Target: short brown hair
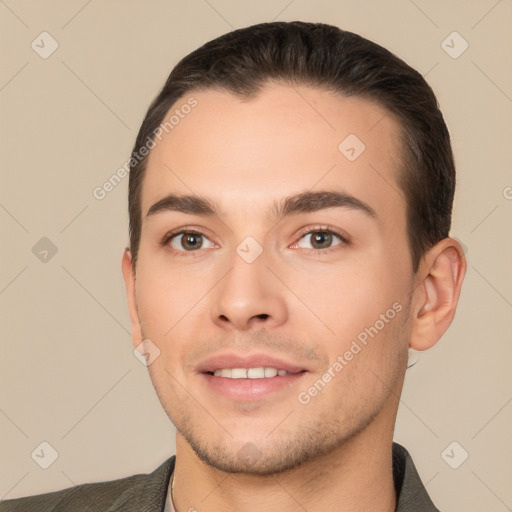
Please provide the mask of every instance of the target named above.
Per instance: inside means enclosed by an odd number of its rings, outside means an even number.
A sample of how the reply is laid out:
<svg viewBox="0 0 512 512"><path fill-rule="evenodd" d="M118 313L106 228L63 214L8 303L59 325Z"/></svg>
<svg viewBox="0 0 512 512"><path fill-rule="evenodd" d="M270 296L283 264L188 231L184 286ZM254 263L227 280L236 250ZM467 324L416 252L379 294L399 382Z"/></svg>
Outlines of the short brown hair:
<svg viewBox="0 0 512 512"><path fill-rule="evenodd" d="M447 236L450 229L455 183L455 170L449 134L434 93L421 74L385 48L356 34L326 24L295 21L264 23L232 31L205 44L185 57L174 67L161 91L151 104L138 134L130 162L129 195L130 247L135 271L142 226L141 197L142 185L148 158L135 158L163 121L170 108L182 97L191 91L211 88L222 89L246 98L254 97L268 81L315 86L347 96L356 96L376 102L393 115L401 125L404 167L400 173L399 184L406 197L408 234L413 266L415 273L425 251Z"/></svg>

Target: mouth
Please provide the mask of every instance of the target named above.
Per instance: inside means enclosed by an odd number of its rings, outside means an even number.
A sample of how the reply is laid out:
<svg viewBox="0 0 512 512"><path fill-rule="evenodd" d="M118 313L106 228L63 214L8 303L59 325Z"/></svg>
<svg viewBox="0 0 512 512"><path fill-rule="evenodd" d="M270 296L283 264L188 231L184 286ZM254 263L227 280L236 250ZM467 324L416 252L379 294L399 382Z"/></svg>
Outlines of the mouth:
<svg viewBox="0 0 512 512"><path fill-rule="evenodd" d="M278 376L292 375L292 373L285 370L268 367L255 367L251 368L229 368L217 369L212 372L207 372L216 377L220 377L234 379L257 379L272 378Z"/></svg>
<svg viewBox="0 0 512 512"><path fill-rule="evenodd" d="M243 401L253 401L262 400L271 396L276 399L276 393L288 393L295 383L307 374L308 370L297 364L288 362L268 356L256 354L248 357L227 354L212 357L199 366L198 371L209 392L232 400Z"/></svg>

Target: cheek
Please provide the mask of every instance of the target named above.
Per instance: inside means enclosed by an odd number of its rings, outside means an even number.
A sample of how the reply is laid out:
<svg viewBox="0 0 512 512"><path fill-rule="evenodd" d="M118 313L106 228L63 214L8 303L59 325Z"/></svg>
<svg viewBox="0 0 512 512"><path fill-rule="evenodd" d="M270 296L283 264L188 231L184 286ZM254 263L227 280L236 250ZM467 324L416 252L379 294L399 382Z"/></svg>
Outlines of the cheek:
<svg viewBox="0 0 512 512"><path fill-rule="evenodd" d="M408 286L407 273L403 272L399 265L395 265L393 258L388 258L381 253L368 258L356 258L348 264L311 274L295 280L296 292L310 310L315 312L324 325L318 325L328 336L317 336L318 350L326 354L331 362L348 351L358 352L351 360L368 363L393 357L395 351L406 345L407 331L402 328L408 299ZM304 305L298 304L295 311L296 322L312 335L314 325L309 314L309 323L304 320ZM354 342L361 347L360 352ZM324 327L329 327L330 334Z"/></svg>
<svg viewBox="0 0 512 512"><path fill-rule="evenodd" d="M373 259L365 259L361 258L350 263L341 262L338 267L334 266L327 272L317 273L313 272L305 276L295 276L295 285L298 295L322 318L328 318L334 330L336 325L347 326L351 324L356 325L366 324L370 320L376 321L380 314L385 312L395 301L399 301L404 296L405 282L400 272L393 268L394 264L385 265L385 259L381 256Z"/></svg>
<svg viewBox="0 0 512 512"><path fill-rule="evenodd" d="M142 257L139 261L140 265L136 284L136 294L139 316L142 324L148 332L160 337L164 335L186 316L188 317L192 313L204 294L205 278L196 272L185 270L182 266L179 271L167 264L158 257L152 259L148 265L149 258Z"/></svg>

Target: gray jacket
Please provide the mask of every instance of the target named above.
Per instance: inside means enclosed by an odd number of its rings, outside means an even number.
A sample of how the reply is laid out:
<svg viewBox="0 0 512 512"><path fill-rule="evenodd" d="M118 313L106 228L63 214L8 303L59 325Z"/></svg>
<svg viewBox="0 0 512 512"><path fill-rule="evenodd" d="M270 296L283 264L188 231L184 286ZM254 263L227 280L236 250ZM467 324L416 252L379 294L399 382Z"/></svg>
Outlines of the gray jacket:
<svg viewBox="0 0 512 512"><path fill-rule="evenodd" d="M112 481L83 484L54 492L8 500L0 501L0 512L144 512L163 512L167 495L170 478L174 468L175 456L172 456L150 474L140 474ZM395 512L439 512L430 499L407 450L397 443L393 443L393 475L398 498Z"/></svg>

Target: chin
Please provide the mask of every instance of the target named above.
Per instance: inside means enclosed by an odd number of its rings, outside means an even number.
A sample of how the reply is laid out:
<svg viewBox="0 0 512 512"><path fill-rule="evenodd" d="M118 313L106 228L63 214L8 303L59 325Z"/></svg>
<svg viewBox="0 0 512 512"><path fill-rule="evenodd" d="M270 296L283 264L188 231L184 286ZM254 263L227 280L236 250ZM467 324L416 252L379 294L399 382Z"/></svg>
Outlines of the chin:
<svg viewBox="0 0 512 512"><path fill-rule="evenodd" d="M193 450L200 459L209 466L227 473L263 476L267 476L285 472L296 468L310 459L312 455L306 456L288 448L284 452L284 448L278 449L275 447L270 454L260 450L253 442L247 442L237 451L191 445Z"/></svg>
<svg viewBox="0 0 512 512"><path fill-rule="evenodd" d="M247 433L241 438L235 438L226 434L223 440L201 439L195 433L180 430L180 432L199 459L209 466L227 473L266 476L287 472L298 468L303 465L330 454L365 428L348 428L345 432L332 427L327 429L325 425L318 424L315 428L302 428L294 432L282 433L278 439L274 433L274 439L256 436L252 441L248 439Z"/></svg>

